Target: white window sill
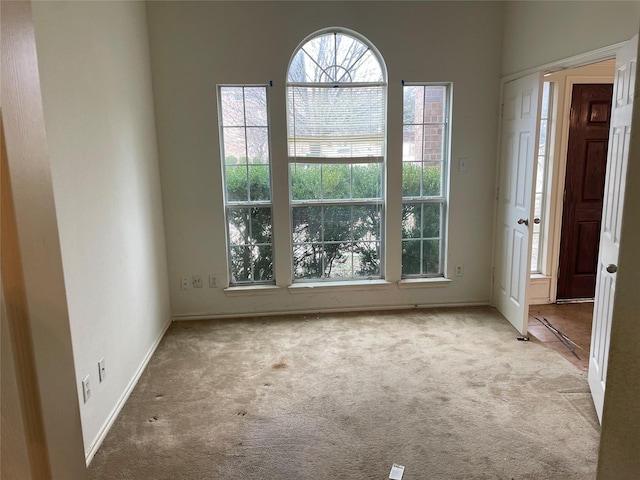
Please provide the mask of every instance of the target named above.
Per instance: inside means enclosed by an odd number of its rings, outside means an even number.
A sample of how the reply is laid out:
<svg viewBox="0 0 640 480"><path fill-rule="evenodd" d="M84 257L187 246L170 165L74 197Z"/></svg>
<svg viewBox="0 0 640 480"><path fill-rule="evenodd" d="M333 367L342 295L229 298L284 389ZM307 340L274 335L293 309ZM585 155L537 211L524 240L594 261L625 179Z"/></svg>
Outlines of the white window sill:
<svg viewBox="0 0 640 480"><path fill-rule="evenodd" d="M537 273L535 273L530 275L531 280L538 281L545 281L551 279L551 276Z"/></svg>
<svg viewBox="0 0 640 480"><path fill-rule="evenodd" d="M229 287L224 289L224 293L231 296L238 295L260 295L277 294L283 289L275 285L247 285L245 286L235 286Z"/></svg>
<svg viewBox="0 0 640 480"><path fill-rule="evenodd" d="M365 290L369 290L375 288L386 287L392 284L388 281L379 279L380 280L361 280L332 282L316 282L294 283L287 288L291 294L304 293L330 291L334 291L337 289L352 291Z"/></svg>
<svg viewBox="0 0 640 480"><path fill-rule="evenodd" d="M440 277L433 278L425 278L405 279L398 281L398 288L413 288L436 287L443 287L451 284L453 280L448 278Z"/></svg>

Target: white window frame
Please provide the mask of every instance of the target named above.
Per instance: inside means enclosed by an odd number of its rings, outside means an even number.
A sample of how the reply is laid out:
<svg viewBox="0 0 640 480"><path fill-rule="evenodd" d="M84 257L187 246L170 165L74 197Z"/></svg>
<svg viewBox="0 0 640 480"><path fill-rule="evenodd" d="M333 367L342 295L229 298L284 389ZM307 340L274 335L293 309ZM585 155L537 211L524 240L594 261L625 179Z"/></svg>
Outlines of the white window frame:
<svg viewBox="0 0 640 480"><path fill-rule="evenodd" d="M290 88L300 87L333 88L385 87L383 98L384 104L384 132L382 142L382 156L359 157L301 157L291 154L289 146L287 150L289 167L289 199L291 226L290 234L292 238L292 266L291 277L293 283L377 280L385 277L385 240L384 236L385 226L385 208L386 202L384 189L386 172L387 100L387 94L388 88L386 66L381 54L369 40L356 32L341 28L332 27L318 31L306 37L294 51L287 70L287 79L294 58L305 45L316 37L333 33L342 34L351 37L367 46L378 62L382 73L382 82L358 83L351 82L343 83L287 82L287 134L291 131L290 127L289 108ZM369 276L353 276L354 266L353 256L351 267L352 275L343 277L325 276L326 270L324 262L322 268L322 273L320 277L305 278L296 277L296 271L295 249L301 245L319 243L317 242L295 242L294 235L294 209L302 207L359 206L357 205L370 205L379 208L380 214L380 229L378 233L379 274ZM333 165L337 164L353 166L372 163L381 164L381 169L379 189L380 194L377 198L319 199L294 199L292 186L293 176L292 172L301 164L319 164L321 170L326 165ZM323 235L321 244L326 245ZM350 173L350 182L354 181ZM351 245L356 242L352 238Z"/></svg>
<svg viewBox="0 0 640 480"><path fill-rule="evenodd" d="M404 250L404 242L420 242L420 273L403 273L401 265L401 279L406 280L424 278L434 278L445 277L446 271L446 260L448 241L448 216L451 143L451 125L453 90L453 84L449 82L403 82L403 112L404 110L404 92L406 87L421 87L436 86L445 88L445 107L443 113L443 122L433 122L405 123L403 117L403 150L402 173L404 175L404 127L410 125L419 125L423 126L434 125L441 125L443 129L443 146L441 172L441 184L440 195L430 195L404 196L404 185L402 185L402 199L403 213L405 204L440 205L439 248L438 272L424 272L424 256L423 242L436 239L433 237L403 237L401 239ZM421 163L428 161L422 158ZM419 163L417 161L405 163ZM423 175L421 175L421 186Z"/></svg>
<svg viewBox="0 0 640 480"><path fill-rule="evenodd" d="M229 285L233 287L256 285L275 285L275 250L273 220L274 215L273 198L273 172L271 162L271 135L269 108L269 89L267 84L217 84L218 118L220 141L221 162L220 163L222 172L226 241ZM266 109L266 125L257 127L267 129L267 140L269 183L269 200L228 200L226 157L224 132L222 92L223 88L242 88L244 97L244 88L263 88L265 93ZM241 244L233 244L229 223L229 211L234 208L246 208L249 212L249 239L253 236L251 232L252 226L250 208L270 208L271 228L270 243L253 243ZM264 247L268 245L271 249L271 280L255 280L255 263L251 263L251 280L235 280L232 264L232 248L237 247ZM245 145L247 144L246 130L255 126L248 125L245 117L245 123L240 126L235 126L227 128L245 128ZM247 190L250 197L250 190L249 159L247 154ZM243 96L243 105L247 105ZM248 145L246 149L248 155Z"/></svg>

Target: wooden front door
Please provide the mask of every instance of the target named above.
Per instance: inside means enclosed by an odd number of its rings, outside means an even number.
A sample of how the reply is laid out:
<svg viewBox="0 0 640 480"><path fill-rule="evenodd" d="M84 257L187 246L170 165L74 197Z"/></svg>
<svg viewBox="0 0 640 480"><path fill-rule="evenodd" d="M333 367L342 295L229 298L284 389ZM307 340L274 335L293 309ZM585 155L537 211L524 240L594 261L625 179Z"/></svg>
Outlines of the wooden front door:
<svg viewBox="0 0 640 480"><path fill-rule="evenodd" d="M603 201L613 84L576 84L573 88L571 108L561 240L557 297L561 299L594 298Z"/></svg>

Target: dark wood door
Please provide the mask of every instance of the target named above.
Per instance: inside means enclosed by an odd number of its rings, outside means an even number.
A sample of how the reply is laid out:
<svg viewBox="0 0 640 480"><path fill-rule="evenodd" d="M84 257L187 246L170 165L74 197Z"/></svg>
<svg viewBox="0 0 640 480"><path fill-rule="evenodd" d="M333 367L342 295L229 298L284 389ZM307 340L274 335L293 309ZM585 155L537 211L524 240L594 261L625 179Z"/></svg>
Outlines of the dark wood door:
<svg viewBox="0 0 640 480"><path fill-rule="evenodd" d="M558 286L557 295L558 299L594 298L604 190L613 84L576 84L573 88L571 107L561 239Z"/></svg>

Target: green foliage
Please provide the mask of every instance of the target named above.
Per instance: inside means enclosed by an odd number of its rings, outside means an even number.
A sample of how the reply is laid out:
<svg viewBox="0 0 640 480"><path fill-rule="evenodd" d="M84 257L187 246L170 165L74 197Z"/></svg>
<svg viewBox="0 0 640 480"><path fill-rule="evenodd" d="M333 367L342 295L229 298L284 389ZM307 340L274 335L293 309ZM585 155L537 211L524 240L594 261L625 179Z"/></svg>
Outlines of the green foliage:
<svg viewBox="0 0 640 480"><path fill-rule="evenodd" d="M291 166L291 193L293 200L368 199L380 200L374 204L333 206L293 206L294 274L296 278L373 277L380 276L381 195L381 182L382 168L381 164L341 165L296 164ZM231 267L235 282L252 281L269 281L273 279L272 214L270 207L245 206L228 208L227 213L231 238ZM403 230L402 271L404 275L440 274L440 204L416 202L403 204ZM227 156L225 171L227 200L241 202L270 200L270 182L268 166L256 159L248 164ZM420 163L404 162L403 167L403 192L420 196L420 175L423 175L422 190L440 196L441 176L439 168L421 168Z"/></svg>
<svg viewBox="0 0 640 480"><path fill-rule="evenodd" d="M422 167L422 162L403 162L402 178L403 197L425 197L432 196L439 197L441 194L441 181L442 177L441 164L438 162L424 162L424 167ZM422 178L422 186L421 183L421 176Z"/></svg>
<svg viewBox="0 0 640 480"><path fill-rule="evenodd" d="M253 206L227 207L227 216L231 241L231 269L234 282L261 281L269 281L273 279L272 218L271 207ZM270 182L268 166L256 160L249 165L230 165L233 158L227 157L225 171L227 200L240 202L270 200Z"/></svg>
<svg viewBox="0 0 640 480"><path fill-rule="evenodd" d="M374 204L338 206L302 206L293 208L294 275L299 278L367 277L380 275L380 257L381 201ZM338 164L298 164L291 166L292 200L337 199L381 199L381 164L350 165Z"/></svg>

